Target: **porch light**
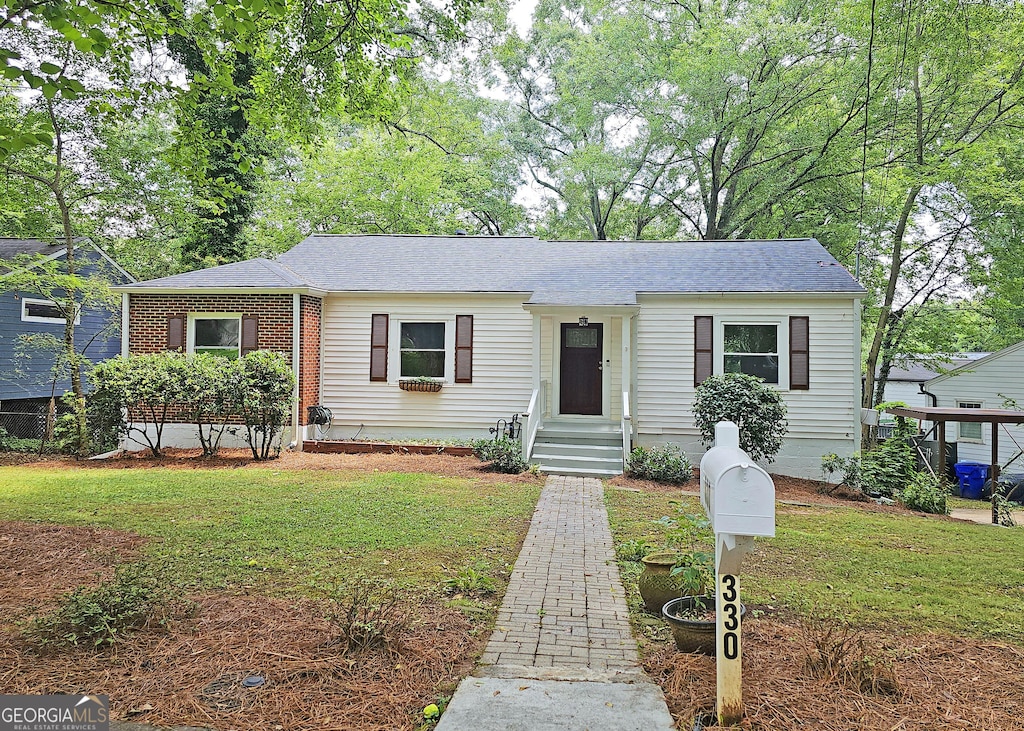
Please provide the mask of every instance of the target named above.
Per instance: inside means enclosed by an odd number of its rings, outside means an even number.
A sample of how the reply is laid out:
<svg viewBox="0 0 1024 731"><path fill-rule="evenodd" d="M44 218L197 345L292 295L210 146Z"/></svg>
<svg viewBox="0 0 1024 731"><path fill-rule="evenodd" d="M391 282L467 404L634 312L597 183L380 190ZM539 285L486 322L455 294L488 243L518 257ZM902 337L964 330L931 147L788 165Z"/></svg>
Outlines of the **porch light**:
<svg viewBox="0 0 1024 731"><path fill-rule="evenodd" d="M589 320L587 316L583 316L579 317L578 323L580 327L588 327L589 323Z"/></svg>

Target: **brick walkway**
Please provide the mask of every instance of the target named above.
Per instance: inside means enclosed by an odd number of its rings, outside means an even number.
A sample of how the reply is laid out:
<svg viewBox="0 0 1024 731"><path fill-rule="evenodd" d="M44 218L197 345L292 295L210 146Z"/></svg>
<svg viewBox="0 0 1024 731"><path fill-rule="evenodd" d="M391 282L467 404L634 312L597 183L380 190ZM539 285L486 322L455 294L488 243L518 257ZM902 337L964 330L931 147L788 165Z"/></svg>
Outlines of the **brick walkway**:
<svg viewBox="0 0 1024 731"><path fill-rule="evenodd" d="M571 671L638 672L637 648L630 631L624 593L616 564L600 479L552 476L547 479L497 619L495 630L481 660L480 675L497 674L509 666L548 669L551 676L560 668Z"/></svg>

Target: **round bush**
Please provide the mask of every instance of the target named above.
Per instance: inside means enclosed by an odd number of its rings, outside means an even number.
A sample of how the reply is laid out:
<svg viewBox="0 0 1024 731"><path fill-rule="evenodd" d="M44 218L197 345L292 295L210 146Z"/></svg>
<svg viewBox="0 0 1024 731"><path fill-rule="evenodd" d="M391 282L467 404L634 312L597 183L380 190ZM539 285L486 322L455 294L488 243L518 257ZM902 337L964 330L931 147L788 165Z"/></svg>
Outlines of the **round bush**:
<svg viewBox="0 0 1024 731"><path fill-rule="evenodd" d="M705 446L713 445L715 425L721 421L732 421L739 427L740 439L740 448L753 458L771 463L782 446L782 441L788 429L785 404L779 391L767 385L759 378L745 374L729 373L706 378L697 388L693 408L695 423L702 436L702 441Z"/></svg>

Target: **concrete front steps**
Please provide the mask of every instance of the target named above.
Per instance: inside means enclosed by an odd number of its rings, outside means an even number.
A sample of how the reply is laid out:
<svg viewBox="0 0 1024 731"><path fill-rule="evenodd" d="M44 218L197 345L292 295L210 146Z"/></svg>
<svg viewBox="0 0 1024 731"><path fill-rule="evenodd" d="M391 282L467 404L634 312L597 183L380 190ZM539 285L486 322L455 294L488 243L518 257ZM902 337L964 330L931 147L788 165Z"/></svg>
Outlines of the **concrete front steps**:
<svg viewBox="0 0 1024 731"><path fill-rule="evenodd" d="M619 475L623 472L622 434L620 429L612 425L580 423L546 423L538 430L530 462L538 465L541 472L548 474L603 478Z"/></svg>

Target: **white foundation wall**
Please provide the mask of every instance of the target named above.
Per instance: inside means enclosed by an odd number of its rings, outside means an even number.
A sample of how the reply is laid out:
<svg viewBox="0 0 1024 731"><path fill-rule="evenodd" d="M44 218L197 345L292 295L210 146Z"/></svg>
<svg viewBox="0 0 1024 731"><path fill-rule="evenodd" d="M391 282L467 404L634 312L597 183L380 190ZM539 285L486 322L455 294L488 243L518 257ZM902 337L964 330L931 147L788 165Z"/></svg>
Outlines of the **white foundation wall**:
<svg viewBox="0 0 1024 731"><path fill-rule="evenodd" d="M371 295L344 295L325 298L322 327L322 404L333 410L334 422L328 438L345 439L357 436L369 438L408 437L412 438L485 437L498 418L509 418L528 409L532 388L533 316L523 309L524 295ZM389 381L372 383L369 379L371 320L373 314L389 314L389 332L404 319L426 321L453 321L456 315L473 315L473 383L446 382L438 393L401 391L392 361L397 355L389 350Z"/></svg>
<svg viewBox="0 0 1024 731"><path fill-rule="evenodd" d="M787 406L789 430L778 457L766 468L775 473L814 479L821 479L820 458L831 451L847 457L859 449L860 379L859 322L855 301L848 298L773 296L761 294L754 296L721 295L707 296L644 296L636 323L637 337L635 359L637 440L641 445L679 444L696 466L706 450L694 425L692 414L694 394L694 316L714 316L717 334L722 323L779 324L779 350L783 357L779 386ZM809 316L810 390L802 391L788 389L788 325L790 316ZM716 336L715 373L722 373L720 336Z"/></svg>

